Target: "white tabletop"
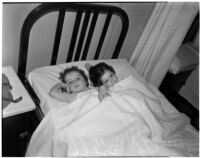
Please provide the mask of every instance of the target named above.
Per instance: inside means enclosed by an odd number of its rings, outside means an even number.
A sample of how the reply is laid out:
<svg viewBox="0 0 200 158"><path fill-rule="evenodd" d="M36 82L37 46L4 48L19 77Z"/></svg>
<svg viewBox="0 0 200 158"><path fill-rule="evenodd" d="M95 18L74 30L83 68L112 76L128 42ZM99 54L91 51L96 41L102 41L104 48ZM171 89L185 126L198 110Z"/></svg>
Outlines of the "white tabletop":
<svg viewBox="0 0 200 158"><path fill-rule="evenodd" d="M20 102L16 103L10 103L7 107L3 109L3 118L19 114L30 111L34 110L36 107L33 101L28 93L20 80L14 70L11 66L7 66L9 67L3 67L2 69L2 73L4 73L8 78L13 88L12 88L11 92L13 96L14 100L15 99L21 96L22 96L22 100Z"/></svg>

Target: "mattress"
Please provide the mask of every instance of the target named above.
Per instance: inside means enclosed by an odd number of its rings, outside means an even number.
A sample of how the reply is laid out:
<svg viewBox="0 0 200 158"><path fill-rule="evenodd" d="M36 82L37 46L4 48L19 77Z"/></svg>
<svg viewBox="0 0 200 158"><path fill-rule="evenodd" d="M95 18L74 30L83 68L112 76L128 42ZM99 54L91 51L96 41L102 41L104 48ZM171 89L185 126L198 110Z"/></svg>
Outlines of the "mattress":
<svg viewBox="0 0 200 158"><path fill-rule="evenodd" d="M89 64L94 65L100 62L104 62L112 66L115 70L118 77L119 81L125 78L130 75L131 75L138 80L142 82L146 82L145 81L134 69L128 62L126 59L108 59L104 60L98 60L82 61L66 63L52 66L46 66L34 69L34 70L30 72L28 76L28 80L38 96L41 102L40 106L41 106L42 111L45 115L52 109L64 106L68 103L62 102L55 99L49 96L49 92L52 86L59 82L60 82L59 77L59 73L63 71L66 67L77 66L81 69L84 70L87 75L88 75L85 66L86 63L91 63Z"/></svg>

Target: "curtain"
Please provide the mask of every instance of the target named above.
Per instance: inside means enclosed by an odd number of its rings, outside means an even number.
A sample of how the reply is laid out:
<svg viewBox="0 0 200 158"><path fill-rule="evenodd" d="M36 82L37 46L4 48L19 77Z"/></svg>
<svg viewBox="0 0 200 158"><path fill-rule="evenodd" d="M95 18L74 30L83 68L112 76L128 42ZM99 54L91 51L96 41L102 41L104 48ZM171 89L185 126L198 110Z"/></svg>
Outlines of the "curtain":
<svg viewBox="0 0 200 158"><path fill-rule="evenodd" d="M149 82L153 84L158 88L162 81L167 72L172 61L183 40L199 9L198 2L168 2L164 3L158 2L155 7L143 32L129 61L140 75L141 75Z"/></svg>

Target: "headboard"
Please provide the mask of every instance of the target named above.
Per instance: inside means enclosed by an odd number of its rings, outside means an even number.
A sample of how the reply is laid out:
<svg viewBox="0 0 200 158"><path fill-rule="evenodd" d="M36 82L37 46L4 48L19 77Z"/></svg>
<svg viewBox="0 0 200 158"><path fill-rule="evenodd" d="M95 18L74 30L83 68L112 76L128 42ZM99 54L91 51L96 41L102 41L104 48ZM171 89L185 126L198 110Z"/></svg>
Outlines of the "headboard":
<svg viewBox="0 0 200 158"><path fill-rule="evenodd" d="M74 54L74 61L82 60L86 60L87 55L89 47L96 25L97 20L99 15L102 14L106 15L106 19L104 22L102 31L99 39L94 57L94 60L98 59L110 22L113 15L119 16L122 22L121 32L119 32L119 37L114 49L112 56L113 59L118 57L124 41L128 30L129 22L128 17L125 11L120 8L113 6L95 4L85 3L78 3L61 2L57 3L43 3L31 11L25 20L21 31L20 46L19 53L18 74L25 76L26 72L27 61L29 41L30 34L32 27L37 20L48 13L57 11L59 13L57 23L54 43L53 47L51 60L50 65L55 65L56 64L60 43L65 15L66 12L76 12L76 17L72 34L66 62L71 62ZM80 34L78 39L77 35L80 29ZM81 26L80 23L82 18L83 22ZM76 52L75 49L75 45L77 45ZM88 25L91 18L90 26ZM87 34L86 35L86 30L89 30ZM82 50L82 55L80 58L81 52Z"/></svg>

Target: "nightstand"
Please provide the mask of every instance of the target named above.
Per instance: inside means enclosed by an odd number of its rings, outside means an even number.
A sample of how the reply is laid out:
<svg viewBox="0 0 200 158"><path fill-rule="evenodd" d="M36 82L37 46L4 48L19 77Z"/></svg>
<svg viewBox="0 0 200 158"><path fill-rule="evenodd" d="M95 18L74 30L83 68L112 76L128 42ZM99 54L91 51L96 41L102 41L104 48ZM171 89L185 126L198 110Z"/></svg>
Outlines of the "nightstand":
<svg viewBox="0 0 200 158"><path fill-rule="evenodd" d="M10 103L7 107L2 110L2 156L24 156L27 144L30 137L37 126L35 119L36 121L35 111L36 107L32 99L20 80L14 70L11 66L7 66L9 67L3 67L2 69L2 73L4 73L8 78L13 88L12 88L11 92L13 96L14 99L19 97L22 96L22 100L20 102L16 103Z"/></svg>

